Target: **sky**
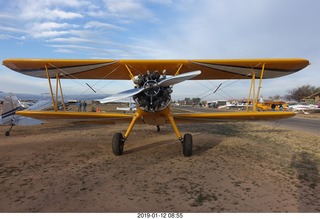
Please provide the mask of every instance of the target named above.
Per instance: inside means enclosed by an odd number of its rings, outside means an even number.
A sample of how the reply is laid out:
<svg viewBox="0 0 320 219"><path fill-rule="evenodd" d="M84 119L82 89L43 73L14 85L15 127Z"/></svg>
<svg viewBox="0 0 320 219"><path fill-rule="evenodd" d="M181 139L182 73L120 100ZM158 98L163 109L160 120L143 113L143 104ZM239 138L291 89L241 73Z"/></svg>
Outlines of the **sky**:
<svg viewBox="0 0 320 219"><path fill-rule="evenodd" d="M289 90L307 84L320 87L320 30L319 26L320 14L320 1L316 0L156 0L6 0L0 0L0 59L17 58L60 58L83 59L99 58L106 59L214 59L269 58L304 58L309 60L311 65L299 72L289 76L263 81L261 93L265 98L277 95L286 95ZM204 100L233 99L247 98L251 80L231 81L224 81L187 81L174 86L173 99L183 99L187 97L199 97ZM49 92L47 80L30 77L17 73L0 65L0 91L8 92L40 94ZM93 92L86 84L87 83L103 94L110 94L133 88L132 81L119 81L63 80L62 84L65 94L89 94ZM221 84L220 90L213 94L214 89Z"/></svg>

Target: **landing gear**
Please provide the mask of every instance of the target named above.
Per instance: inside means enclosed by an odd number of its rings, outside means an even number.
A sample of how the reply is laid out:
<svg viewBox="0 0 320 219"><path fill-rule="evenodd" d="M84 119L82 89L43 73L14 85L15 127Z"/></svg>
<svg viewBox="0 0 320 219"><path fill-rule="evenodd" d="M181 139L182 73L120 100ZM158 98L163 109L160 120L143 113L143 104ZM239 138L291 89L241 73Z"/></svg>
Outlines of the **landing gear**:
<svg viewBox="0 0 320 219"><path fill-rule="evenodd" d="M121 133L117 133L113 135L112 148L112 150L114 155L119 156L123 154L123 150L125 141L125 139Z"/></svg>
<svg viewBox="0 0 320 219"><path fill-rule="evenodd" d="M8 131L5 132L5 136L10 136L10 132L12 129L14 125L15 124L12 124Z"/></svg>
<svg viewBox="0 0 320 219"><path fill-rule="evenodd" d="M129 136L137 120L137 119L149 114L143 111L138 108L136 113L135 113L129 126L127 130L123 136L121 133L118 133L114 134L112 142L112 149L113 153L115 156L119 156L123 154L124 144L126 140ZM186 134L182 137L175 122L173 117L170 112L170 108L166 108L166 109L162 111L155 116L165 116L169 122L170 122L175 133L178 138L182 144L183 148L183 156L188 157L192 156L192 152L193 144L192 135L190 134ZM157 130L158 131L160 131L160 126L156 124Z"/></svg>
<svg viewBox="0 0 320 219"><path fill-rule="evenodd" d="M190 157L192 154L193 143L192 136L191 134L185 134L182 142L183 150L183 155L186 157Z"/></svg>

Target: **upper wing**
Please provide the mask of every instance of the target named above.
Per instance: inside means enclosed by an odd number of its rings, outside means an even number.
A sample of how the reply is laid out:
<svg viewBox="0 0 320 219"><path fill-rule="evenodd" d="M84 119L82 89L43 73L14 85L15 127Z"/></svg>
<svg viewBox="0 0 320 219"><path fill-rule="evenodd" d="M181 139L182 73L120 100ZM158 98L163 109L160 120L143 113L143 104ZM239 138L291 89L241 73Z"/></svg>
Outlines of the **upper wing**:
<svg viewBox="0 0 320 219"><path fill-rule="evenodd" d="M264 78L272 78L284 76L298 71L309 65L309 61L305 59L291 58L289 59L245 59L209 60L85 60L63 59L11 59L3 60L3 65L11 69L20 73L35 77L46 78L46 70L47 68L51 78L55 78L58 72L60 78L85 79L107 79L130 80L132 76L145 74L148 70L151 72L157 70L161 72L166 69L166 75L172 75L201 70L202 74L194 78L195 80L210 79L244 79L251 78L253 70L257 78L260 77L261 70L264 65Z"/></svg>

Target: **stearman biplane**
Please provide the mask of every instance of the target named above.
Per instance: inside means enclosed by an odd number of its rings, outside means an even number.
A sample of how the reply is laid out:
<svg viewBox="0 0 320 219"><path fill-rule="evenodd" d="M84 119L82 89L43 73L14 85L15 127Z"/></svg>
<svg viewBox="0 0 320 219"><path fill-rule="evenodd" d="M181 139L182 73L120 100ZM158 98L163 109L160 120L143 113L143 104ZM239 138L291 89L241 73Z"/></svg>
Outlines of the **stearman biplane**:
<svg viewBox="0 0 320 219"><path fill-rule="evenodd" d="M282 77L296 72L309 65L309 61L304 59L289 58L291 59L257 59L213 60L85 60L51 59L12 59L2 60L5 66L20 73L34 77L47 78L54 107L54 111L20 111L16 114L43 120L50 119L104 119L110 121L127 121L129 126L125 133L117 133L113 135L112 146L113 153L118 156L123 154L124 145L134 126L137 122L158 126L170 123L183 148L183 156L192 156L193 139L191 134L181 134L176 123L195 122L205 123L215 121L260 120L267 120L287 118L296 115L291 112L258 112L256 107L263 79ZM251 79L251 83L248 100L254 103L252 108L247 107L246 111L241 112L181 113L174 113L170 110L171 96L175 84L188 80L217 80L221 79ZM98 100L102 103L110 102L125 98L132 97L137 105L135 114L83 112L57 111L57 100L60 92L63 101L62 87L59 79L76 79L99 79L132 80L135 88ZM56 79L56 88L55 93L52 87L51 79ZM256 79L259 84L256 89Z"/></svg>

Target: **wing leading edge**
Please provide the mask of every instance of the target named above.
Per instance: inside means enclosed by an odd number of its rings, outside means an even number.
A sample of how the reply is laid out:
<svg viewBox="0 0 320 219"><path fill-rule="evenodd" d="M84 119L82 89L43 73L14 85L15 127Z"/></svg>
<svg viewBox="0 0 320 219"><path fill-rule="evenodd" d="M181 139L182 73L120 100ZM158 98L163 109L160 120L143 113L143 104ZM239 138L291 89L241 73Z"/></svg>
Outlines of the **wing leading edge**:
<svg viewBox="0 0 320 219"><path fill-rule="evenodd" d="M177 113L173 114L173 119L178 123L195 123L193 122L202 123L226 121L236 121L259 120L271 120L282 119L291 117L295 116L295 112L219 112L217 113ZM128 122L133 118L133 114L111 113L106 113L84 112L67 112L61 111L57 112L49 111L28 111L18 111L17 114L23 116L29 117L42 120L54 119L77 120L87 120L102 119L113 123L124 122Z"/></svg>
<svg viewBox="0 0 320 219"><path fill-rule="evenodd" d="M56 112L52 111L41 111L26 110L22 111L19 111L15 113L18 115L34 118L34 119L47 120L59 119L70 120L76 120L80 121L84 120L88 121L92 120L96 120L98 119L105 122L110 123L129 122L132 118L133 116L129 114L113 113L107 113L85 112L70 112L60 111Z"/></svg>
<svg viewBox="0 0 320 219"><path fill-rule="evenodd" d="M295 113L291 112L277 112L271 111L273 112L228 112L206 113L178 113L173 115L174 118L176 122L181 123L192 123L196 122L199 123L204 123L216 121L216 122L223 121L223 122L230 121L237 121L260 120L273 120L289 118L295 116Z"/></svg>
<svg viewBox="0 0 320 219"><path fill-rule="evenodd" d="M3 60L3 65L13 70L23 74L35 77L46 78L46 68L51 78L55 78L58 71L59 77L67 79L106 79L129 80L132 76L145 74L148 70L151 72L157 70L161 72L166 69L166 75L171 75L180 74L192 71L196 71L200 70L202 74L194 78L195 80L236 79L246 79L251 78L253 71L258 79L260 76L261 70L264 65L264 78L273 78L285 76L301 70L309 65L309 61L305 59L295 58L285 58L281 59L237 59L215 60L210 59L184 60L102 60L52 59L11 59Z"/></svg>

